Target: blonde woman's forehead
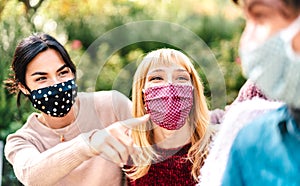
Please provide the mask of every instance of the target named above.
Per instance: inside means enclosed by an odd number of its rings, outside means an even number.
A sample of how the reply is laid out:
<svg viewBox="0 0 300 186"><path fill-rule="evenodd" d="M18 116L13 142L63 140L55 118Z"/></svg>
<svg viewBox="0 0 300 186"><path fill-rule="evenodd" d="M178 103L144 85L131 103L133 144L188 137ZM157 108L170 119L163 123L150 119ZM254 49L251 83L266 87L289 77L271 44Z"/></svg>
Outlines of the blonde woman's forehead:
<svg viewBox="0 0 300 186"><path fill-rule="evenodd" d="M172 57L168 58L163 58L157 59L155 58L151 60L150 59L149 68L155 68L162 67L166 66L164 67L176 66L180 66L184 68L184 67L189 66L189 61L183 59L178 57L174 58L176 57Z"/></svg>
<svg viewBox="0 0 300 186"><path fill-rule="evenodd" d="M153 64L149 69L148 73L158 72L160 71L164 71L168 69L177 70L183 71L187 71L185 67L181 65L174 63L169 63L163 64L159 63L161 64Z"/></svg>

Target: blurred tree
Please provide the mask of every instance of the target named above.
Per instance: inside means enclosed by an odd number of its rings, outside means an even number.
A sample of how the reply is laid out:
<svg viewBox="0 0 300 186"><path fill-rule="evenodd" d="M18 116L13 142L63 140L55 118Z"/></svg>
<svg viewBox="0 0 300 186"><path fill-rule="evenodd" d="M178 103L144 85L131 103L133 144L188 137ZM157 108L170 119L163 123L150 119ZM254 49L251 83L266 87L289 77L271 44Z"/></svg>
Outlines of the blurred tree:
<svg viewBox="0 0 300 186"><path fill-rule="evenodd" d="M25 7L26 13L29 13L29 11L33 10L35 13L36 11L40 6L44 0L34 0L36 1L30 0L19 0L19 1L24 3Z"/></svg>

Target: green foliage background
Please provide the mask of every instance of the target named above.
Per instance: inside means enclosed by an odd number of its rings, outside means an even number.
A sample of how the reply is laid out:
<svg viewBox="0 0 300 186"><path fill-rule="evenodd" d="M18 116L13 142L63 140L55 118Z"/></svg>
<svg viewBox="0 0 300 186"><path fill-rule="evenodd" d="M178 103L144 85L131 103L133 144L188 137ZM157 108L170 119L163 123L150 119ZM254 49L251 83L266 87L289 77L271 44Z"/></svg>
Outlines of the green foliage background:
<svg viewBox="0 0 300 186"><path fill-rule="evenodd" d="M0 140L4 141L8 134L14 132L26 121L27 116L34 110L26 99L22 99L22 106L18 109L16 105L16 95L10 95L4 87L3 80L7 79L11 73L9 69L15 47L21 38L26 37L34 32L45 32L52 35L65 45L75 63L79 63L83 54L93 41L106 32L119 26L133 21L150 20L160 20L178 24L190 30L203 39L213 52L223 73L226 85L227 104L231 103L237 95L239 89L245 81L241 74L240 67L236 62L238 42L244 23L241 18L240 10L228 0L187 0L183 1L179 0L115 0L113 1L104 0L0 0L0 107ZM87 79L80 80L80 85L85 91L94 90L107 90L112 89L115 78L125 66L140 58L143 54L157 48L164 47L172 47L162 43L148 42L141 42L123 48L114 54L104 66L102 72L97 79L95 87L90 87L95 83ZM13 174L11 166L4 160L2 185L20 185ZM209 100L210 95L210 91L204 76L199 68L199 73L203 79L205 86L205 92ZM100 55L105 52L107 46L102 46L96 53L96 55ZM95 54L90 54L92 55L82 60L91 60ZM129 80L133 72L128 72L126 76Z"/></svg>

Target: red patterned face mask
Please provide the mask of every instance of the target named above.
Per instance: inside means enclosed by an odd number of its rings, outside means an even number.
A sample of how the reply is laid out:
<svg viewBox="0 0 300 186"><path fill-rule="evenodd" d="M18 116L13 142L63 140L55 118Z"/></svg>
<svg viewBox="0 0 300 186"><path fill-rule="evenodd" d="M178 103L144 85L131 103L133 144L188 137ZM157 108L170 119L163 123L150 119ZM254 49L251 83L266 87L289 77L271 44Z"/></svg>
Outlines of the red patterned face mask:
<svg viewBox="0 0 300 186"><path fill-rule="evenodd" d="M187 118L193 105L193 86L189 85L178 85L170 84L168 85L158 86L147 88L144 93L144 99L147 112L150 113L150 117L152 121L161 127L170 130L178 130L184 125Z"/></svg>

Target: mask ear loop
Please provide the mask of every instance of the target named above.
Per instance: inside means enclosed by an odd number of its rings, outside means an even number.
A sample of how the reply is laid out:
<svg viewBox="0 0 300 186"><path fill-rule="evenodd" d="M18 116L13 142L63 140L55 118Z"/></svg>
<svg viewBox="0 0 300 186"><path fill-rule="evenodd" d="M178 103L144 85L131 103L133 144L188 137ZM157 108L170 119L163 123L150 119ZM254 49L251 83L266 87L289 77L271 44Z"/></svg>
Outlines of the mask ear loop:
<svg viewBox="0 0 300 186"><path fill-rule="evenodd" d="M29 92L30 93L26 95L29 96L32 91L31 90L27 85L24 85L24 86Z"/></svg>
<svg viewBox="0 0 300 186"><path fill-rule="evenodd" d="M25 84L24 85L22 83L22 86L24 86L27 91L28 89L29 93L29 94L27 94L20 90L20 87L17 94L17 107L20 107L21 103L21 96L22 94L26 97L31 100L31 99L30 95L31 91L29 87ZM21 83L19 81L16 83Z"/></svg>
<svg viewBox="0 0 300 186"><path fill-rule="evenodd" d="M142 98L144 106L144 108L147 114L148 111L147 106L146 108L144 98L145 90L143 87L142 92Z"/></svg>

